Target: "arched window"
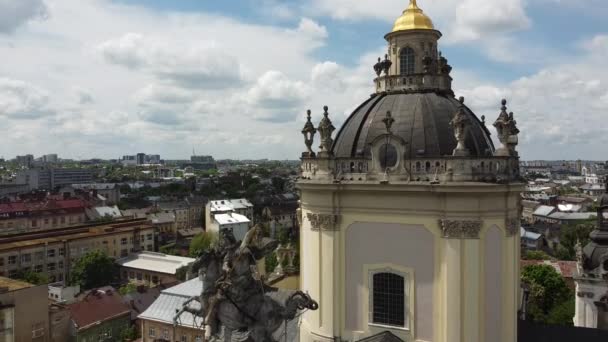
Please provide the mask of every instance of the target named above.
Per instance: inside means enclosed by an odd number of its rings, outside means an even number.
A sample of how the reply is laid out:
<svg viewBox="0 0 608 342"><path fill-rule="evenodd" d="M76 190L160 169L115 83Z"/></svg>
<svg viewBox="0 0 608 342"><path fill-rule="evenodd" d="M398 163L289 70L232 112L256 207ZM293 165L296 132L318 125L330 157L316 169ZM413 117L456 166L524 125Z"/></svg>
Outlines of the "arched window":
<svg viewBox="0 0 608 342"><path fill-rule="evenodd" d="M379 152L380 164L382 169L391 168L396 166L398 162L398 153L396 148L391 144L386 144L381 146Z"/></svg>
<svg viewBox="0 0 608 342"><path fill-rule="evenodd" d="M406 281L404 277L398 274L386 272L372 273L372 282L371 295L372 302L370 306L371 310L371 323L399 327L403 328L406 327L406 290L405 292Z"/></svg>
<svg viewBox="0 0 608 342"><path fill-rule="evenodd" d="M400 65L401 75L409 75L415 73L415 54L412 48L407 47L402 49L400 53Z"/></svg>

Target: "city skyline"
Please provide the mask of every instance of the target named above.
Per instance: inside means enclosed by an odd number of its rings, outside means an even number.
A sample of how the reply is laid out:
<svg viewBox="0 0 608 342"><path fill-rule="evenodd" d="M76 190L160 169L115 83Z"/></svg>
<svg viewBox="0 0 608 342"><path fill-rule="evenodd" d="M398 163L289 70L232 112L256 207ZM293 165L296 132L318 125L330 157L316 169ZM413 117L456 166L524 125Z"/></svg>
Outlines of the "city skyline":
<svg viewBox="0 0 608 342"><path fill-rule="evenodd" d="M212 3L188 0L174 3L146 0L112 1L26 0L16 3L0 2L0 51L5 59L0 69L0 115L5 123L0 131L5 138L0 154L8 158L16 155L56 153L69 159L111 158L146 150L172 159L186 158L193 146L199 153L221 159L296 159L304 149L300 131L308 108L312 109L314 124L319 124L323 105L328 105L335 125L339 128L356 105L373 93L373 64L386 50L382 36L390 30L395 13L407 7L407 0L360 1L328 0L304 0L285 3L274 1L237 1ZM605 160L600 148L607 139L601 128L608 105L608 74L602 64L608 54L608 33L602 20L608 13L608 4L600 0L571 2L547 0L457 1L419 0L420 4L435 21L435 26L445 34L439 45L453 67L456 96L465 96L467 105L492 124L500 110L500 99L507 98L522 130L520 149L522 160L551 159L586 159Z"/></svg>

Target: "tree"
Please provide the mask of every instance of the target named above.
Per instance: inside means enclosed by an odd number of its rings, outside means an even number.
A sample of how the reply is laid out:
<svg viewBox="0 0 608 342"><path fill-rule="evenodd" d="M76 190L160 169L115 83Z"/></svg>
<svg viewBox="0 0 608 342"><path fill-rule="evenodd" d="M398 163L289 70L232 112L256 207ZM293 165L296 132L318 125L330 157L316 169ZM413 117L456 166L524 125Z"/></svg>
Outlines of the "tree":
<svg viewBox="0 0 608 342"><path fill-rule="evenodd" d="M523 257L524 260L550 260L551 258L548 254L542 251L527 251Z"/></svg>
<svg viewBox="0 0 608 342"><path fill-rule="evenodd" d="M129 283L119 288L118 291L122 296L127 295L133 293L137 291L137 285L136 285L132 283Z"/></svg>
<svg viewBox="0 0 608 342"><path fill-rule="evenodd" d="M17 274L16 278L25 282L35 285L44 285L49 283L49 279L47 275L30 271L26 272L21 271Z"/></svg>
<svg viewBox="0 0 608 342"><path fill-rule="evenodd" d="M574 310L568 311L570 307L566 303L573 299L573 293L567 286L563 279L552 266L546 265L532 265L524 268L522 274L522 281L528 284L530 288L530 295L528 303L528 312L531 320L539 323L552 324L559 324L563 325L571 323L574 315Z"/></svg>
<svg viewBox="0 0 608 342"><path fill-rule="evenodd" d="M589 242L589 235L596 227L596 222L594 218L590 220L581 223L568 225L562 227L560 235L560 248L558 248L557 255L561 260L576 260L576 244L580 241L581 245L584 246Z"/></svg>
<svg viewBox="0 0 608 342"><path fill-rule="evenodd" d="M107 285L111 283L116 279L117 273L117 269L113 260L100 250L96 250L88 253L77 261L73 269L70 281L71 285L79 285L82 289L86 290Z"/></svg>
<svg viewBox="0 0 608 342"><path fill-rule="evenodd" d="M194 237L190 245L189 250L189 255L192 257L197 257L201 253L207 250L216 242L218 238L216 233L212 232L205 232Z"/></svg>
<svg viewBox="0 0 608 342"><path fill-rule="evenodd" d="M126 328L120 332L120 341L127 341L125 342L137 340L136 339L138 338L138 334L136 329L134 325L130 327Z"/></svg>

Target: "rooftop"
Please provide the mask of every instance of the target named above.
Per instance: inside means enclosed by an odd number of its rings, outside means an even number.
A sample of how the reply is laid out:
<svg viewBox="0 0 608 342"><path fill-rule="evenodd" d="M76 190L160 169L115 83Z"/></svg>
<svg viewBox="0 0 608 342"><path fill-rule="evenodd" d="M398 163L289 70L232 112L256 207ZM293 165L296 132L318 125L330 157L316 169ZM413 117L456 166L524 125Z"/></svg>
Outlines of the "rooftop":
<svg viewBox="0 0 608 342"><path fill-rule="evenodd" d="M141 252L122 259L117 260L116 263L121 266L136 269L151 271L162 273L175 275L179 268L189 265L195 261L195 259L191 258L168 255L160 253L148 252Z"/></svg>
<svg viewBox="0 0 608 342"><path fill-rule="evenodd" d="M20 290L26 288L34 287L34 285L26 282L21 281L3 277L0 277L0 289L7 289L8 292ZM2 292L4 291L0 291L0 293Z"/></svg>
<svg viewBox="0 0 608 342"><path fill-rule="evenodd" d="M68 309L70 310L72 319L78 330L86 329L91 326L111 319L130 314L130 310L128 306L122 302L121 296L115 290L93 290L81 301L68 305Z"/></svg>
<svg viewBox="0 0 608 342"><path fill-rule="evenodd" d="M211 212L224 211L229 211L243 209L252 208L253 204L246 199L228 199L224 200L217 200L209 202Z"/></svg>
<svg viewBox="0 0 608 342"><path fill-rule="evenodd" d="M221 225L235 224L244 223L249 223L250 221L248 218L242 215L234 213L230 213L228 214L218 214L214 216L215 221L216 221Z"/></svg>
<svg viewBox="0 0 608 342"><path fill-rule="evenodd" d="M111 223L79 226L40 232L24 233L11 236L0 237L0 251L24 248L57 243L58 244L68 241L107 235L112 235L118 232L129 232L138 229L153 229L153 226L149 225L145 220L138 219L136 220L120 221Z"/></svg>

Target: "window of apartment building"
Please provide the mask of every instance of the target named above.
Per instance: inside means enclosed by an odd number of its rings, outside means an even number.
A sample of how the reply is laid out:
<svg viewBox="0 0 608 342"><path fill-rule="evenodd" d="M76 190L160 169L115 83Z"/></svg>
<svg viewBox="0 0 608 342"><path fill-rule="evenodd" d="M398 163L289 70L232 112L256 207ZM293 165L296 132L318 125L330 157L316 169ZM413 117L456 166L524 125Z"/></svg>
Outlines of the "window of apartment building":
<svg viewBox="0 0 608 342"><path fill-rule="evenodd" d="M47 266L47 271L55 271L56 267L56 263L48 263Z"/></svg>
<svg viewBox="0 0 608 342"><path fill-rule="evenodd" d="M32 260L32 255L30 253L26 253L21 255L21 262L24 263L30 263Z"/></svg>
<svg viewBox="0 0 608 342"><path fill-rule="evenodd" d="M152 276L152 282L153 284L157 284L159 279L158 278L157 276Z"/></svg>
<svg viewBox="0 0 608 342"><path fill-rule="evenodd" d="M54 258L55 256L55 249L49 249L47 252L47 257L50 258Z"/></svg>
<svg viewBox="0 0 608 342"><path fill-rule="evenodd" d="M202 337L200 336L196 336L195 338L195 342L203 342Z"/></svg>
<svg viewBox="0 0 608 342"><path fill-rule="evenodd" d="M44 224L47 225L49 224L49 219L47 218L44 219Z"/></svg>
<svg viewBox="0 0 608 342"><path fill-rule="evenodd" d="M128 250L126 249L122 249L121 252L121 257L125 257L128 256Z"/></svg>
<svg viewBox="0 0 608 342"><path fill-rule="evenodd" d="M169 333L168 329L164 329L163 331L163 335L162 337L166 340L170 339L169 338Z"/></svg>
<svg viewBox="0 0 608 342"><path fill-rule="evenodd" d="M9 276L9 278L13 278L13 279L17 277L17 272L18 274L17 270L10 270L8 274Z"/></svg>
<svg viewBox="0 0 608 342"><path fill-rule="evenodd" d="M180 341L183 342L188 342L188 338L187 335L182 335Z"/></svg>
<svg viewBox="0 0 608 342"><path fill-rule="evenodd" d="M65 256L65 248L62 247L58 249L58 255L61 256Z"/></svg>
<svg viewBox="0 0 608 342"><path fill-rule="evenodd" d="M61 224L65 224L66 221L64 216L63 216L61 217L60 218L60 222Z"/></svg>
<svg viewBox="0 0 608 342"><path fill-rule="evenodd" d="M88 247L82 247L81 250L81 254L85 254L88 253L89 249Z"/></svg>
<svg viewBox="0 0 608 342"><path fill-rule="evenodd" d="M35 253L35 260L44 260L44 252L42 251L40 251Z"/></svg>
<svg viewBox="0 0 608 342"><path fill-rule="evenodd" d="M37 227L38 225L38 221L36 220L32 220L31 222L31 226L33 227Z"/></svg>
<svg viewBox="0 0 608 342"><path fill-rule="evenodd" d="M122 238L121 241L121 245L127 245L127 238Z"/></svg>
<svg viewBox="0 0 608 342"><path fill-rule="evenodd" d="M134 238L132 237L129 238L129 243L132 244L134 243Z"/></svg>
<svg viewBox="0 0 608 342"><path fill-rule="evenodd" d="M129 279L133 279L134 281L135 277L135 273L131 271L130 273L129 271Z"/></svg>
<svg viewBox="0 0 608 342"><path fill-rule="evenodd" d="M17 256L15 255L13 255L8 257L8 263L9 265L13 265L17 264Z"/></svg>
<svg viewBox="0 0 608 342"><path fill-rule="evenodd" d="M64 281L64 277L63 273L59 273L57 277L58 281Z"/></svg>
<svg viewBox="0 0 608 342"><path fill-rule="evenodd" d="M58 221L56 217L53 217L52 220L52 225L55 226L57 225Z"/></svg>
<svg viewBox="0 0 608 342"><path fill-rule="evenodd" d="M58 267L59 269L63 269L64 267L64 263L63 261L59 261L58 263Z"/></svg>
<svg viewBox="0 0 608 342"><path fill-rule="evenodd" d="M144 280L143 279L142 273L138 272L137 275L137 280L142 281L140 280Z"/></svg>
<svg viewBox="0 0 608 342"><path fill-rule="evenodd" d="M155 329L154 327L150 327L149 330L149 337L155 338L156 336Z"/></svg>
<svg viewBox="0 0 608 342"><path fill-rule="evenodd" d="M34 272L37 273L42 273L43 271L43 265L35 265L34 268Z"/></svg>
<svg viewBox="0 0 608 342"><path fill-rule="evenodd" d="M0 266L4 266L4 257L0 257Z"/></svg>
<svg viewBox="0 0 608 342"><path fill-rule="evenodd" d="M147 240L149 241L153 239L153 235L151 234L147 234L146 237Z"/></svg>
<svg viewBox="0 0 608 342"><path fill-rule="evenodd" d="M37 323L32 326L32 338L38 338L44 336L44 324L42 321L41 323Z"/></svg>

